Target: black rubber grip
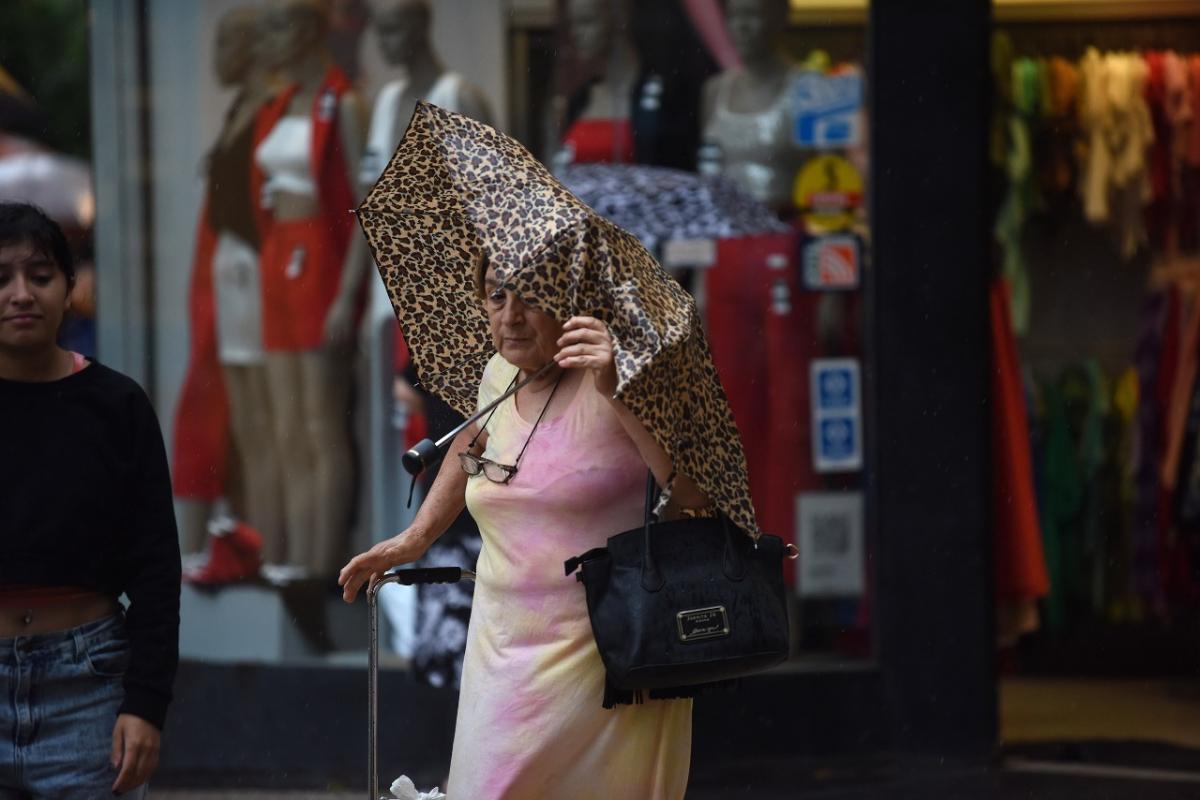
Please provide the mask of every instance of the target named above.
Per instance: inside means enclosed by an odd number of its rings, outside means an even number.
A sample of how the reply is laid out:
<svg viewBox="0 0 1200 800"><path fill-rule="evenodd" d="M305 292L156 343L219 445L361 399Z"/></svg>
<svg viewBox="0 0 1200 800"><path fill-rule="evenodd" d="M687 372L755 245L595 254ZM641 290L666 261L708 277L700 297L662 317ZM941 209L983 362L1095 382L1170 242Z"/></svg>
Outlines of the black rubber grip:
<svg viewBox="0 0 1200 800"><path fill-rule="evenodd" d="M398 570L393 573L397 578L397 582L403 585L414 585L440 583L458 583L462 578L462 569L457 567L439 567L437 568L419 568Z"/></svg>

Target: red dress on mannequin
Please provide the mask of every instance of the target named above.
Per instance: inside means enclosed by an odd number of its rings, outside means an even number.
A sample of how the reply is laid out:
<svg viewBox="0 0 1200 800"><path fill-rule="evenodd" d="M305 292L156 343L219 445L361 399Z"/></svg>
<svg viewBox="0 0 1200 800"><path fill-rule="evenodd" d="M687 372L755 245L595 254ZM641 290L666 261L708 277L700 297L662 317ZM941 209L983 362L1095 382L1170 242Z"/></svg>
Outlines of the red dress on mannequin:
<svg viewBox="0 0 1200 800"><path fill-rule="evenodd" d="M229 449L229 407L218 355L212 264L217 239L208 223L207 197L200 216L189 300L191 338L188 369L181 391L175 419L172 475L174 492L177 497L213 502L224 493ZM317 92L312 111L312 173L316 178L323 232L330 253L338 256L339 265L343 259L354 222L349 211L354 205L336 119L341 97L351 86L341 70L331 66ZM255 126L255 148L284 114L297 88L291 86L260 110ZM275 222L269 213L260 209L257 221L265 252ZM260 198L263 175L253 166L250 175L252 198ZM267 292L265 275L263 289Z"/></svg>

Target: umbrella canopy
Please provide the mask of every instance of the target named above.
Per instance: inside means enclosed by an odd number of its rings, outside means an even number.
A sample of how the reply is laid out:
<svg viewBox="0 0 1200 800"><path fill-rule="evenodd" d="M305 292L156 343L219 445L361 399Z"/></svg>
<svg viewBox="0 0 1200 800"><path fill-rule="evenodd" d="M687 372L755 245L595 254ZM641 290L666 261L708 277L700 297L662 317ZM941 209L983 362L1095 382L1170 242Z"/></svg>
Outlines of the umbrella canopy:
<svg viewBox="0 0 1200 800"><path fill-rule="evenodd" d="M421 102L395 155L357 212L424 385L462 413L473 414L482 372L493 351L482 301L475 295L474 270L480 256L486 254L501 284L519 294L524 302L563 321L574 315L589 315L605 321L614 340L618 381L617 395L671 457L677 470L692 477L729 519L752 535L758 536L740 439L710 355L693 299L660 266L637 239L594 212L559 183L520 143L484 124Z"/></svg>
<svg viewBox="0 0 1200 800"><path fill-rule="evenodd" d="M680 170L643 165L585 163L566 166L556 175L568 189L598 213L637 237L652 252L666 241L682 239L718 239L784 231L788 229L769 208L742 190L730 180L717 176L708 177Z"/></svg>

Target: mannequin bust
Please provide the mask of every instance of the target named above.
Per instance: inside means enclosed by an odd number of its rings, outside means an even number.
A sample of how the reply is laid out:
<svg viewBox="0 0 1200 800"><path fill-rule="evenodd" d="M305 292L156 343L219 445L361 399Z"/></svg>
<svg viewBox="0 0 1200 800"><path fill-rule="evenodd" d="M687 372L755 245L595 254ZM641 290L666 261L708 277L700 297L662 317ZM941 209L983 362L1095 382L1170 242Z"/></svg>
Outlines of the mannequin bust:
<svg viewBox="0 0 1200 800"><path fill-rule="evenodd" d="M267 411L266 382L261 327L261 292L258 276L258 234L249 183L254 122L257 110L269 95L267 79L253 48L262 12L257 7L245 6L232 9L218 21L215 39L213 69L219 85L236 93L206 161L206 208L200 236L210 236L215 240L210 263L196 265L197 275L209 285L215 306L217 353L230 412L230 436L240 459L240 469L233 471L243 485L223 487L226 494L242 502L237 514L265 535L264 555L269 561L282 556L282 511L280 507L279 465ZM190 554L204 549L214 498L188 498L179 500L183 551Z"/></svg>
<svg viewBox="0 0 1200 800"><path fill-rule="evenodd" d="M803 152L791 143L791 117L788 111L788 87L797 69L783 50L781 38L787 24L788 0L729 0L727 14L730 36L744 66L720 73L705 84L702 101L703 137L705 144L719 149L719 172L730 178L757 199L777 210L786 210L789 206L793 179L803 160Z"/></svg>
<svg viewBox="0 0 1200 800"><path fill-rule="evenodd" d="M447 69L435 51L431 38L432 10L429 0L380 0L373 15L381 52L386 62L400 72L401 76L381 89L375 101L360 180L365 190L378 179L405 131L417 102L423 100L489 124L493 122L491 109L482 91Z"/></svg>
<svg viewBox="0 0 1200 800"><path fill-rule="evenodd" d="M348 246L355 238L349 210L357 199L356 176L362 149L359 104L342 71L334 66L326 45L327 21L321 0L272 0L266 10L259 40L263 61L287 87L258 113L254 173L261 177L261 212L265 218L262 248L263 323L267 384L274 434L283 465L282 489L287 532L287 561L317 576L331 574L341 562L350 515L352 461L349 432L350 343L367 268L362 250Z"/></svg>
<svg viewBox="0 0 1200 800"><path fill-rule="evenodd" d="M577 61L588 74L598 76L565 102L559 101L557 130L562 132L561 149L555 156L556 163L607 161L627 163L634 161L634 146L631 119L631 101L640 71L640 62L630 36L630 7L627 0L568 0L565 8L567 29Z"/></svg>

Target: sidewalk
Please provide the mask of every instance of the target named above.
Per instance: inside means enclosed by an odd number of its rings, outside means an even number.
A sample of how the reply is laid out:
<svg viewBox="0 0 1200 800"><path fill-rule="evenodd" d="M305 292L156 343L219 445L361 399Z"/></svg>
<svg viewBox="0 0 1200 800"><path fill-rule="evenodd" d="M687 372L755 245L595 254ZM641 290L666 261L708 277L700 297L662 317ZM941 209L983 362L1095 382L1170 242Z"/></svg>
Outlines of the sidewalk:
<svg viewBox="0 0 1200 800"><path fill-rule="evenodd" d="M816 800L1076 800L1193 800L1200 795L1200 773L1177 770L1128 768L1074 763L1010 759L1006 766L998 768L923 765L910 768L858 762L831 762L826 765L799 766L780 760L733 764L720 769L698 769L695 773L686 800L726 800L730 798L752 798L756 800L789 800L809 798ZM153 800L363 800L365 791L308 792L161 790L150 793ZM543 800L573 800L568 798L547 798Z"/></svg>

